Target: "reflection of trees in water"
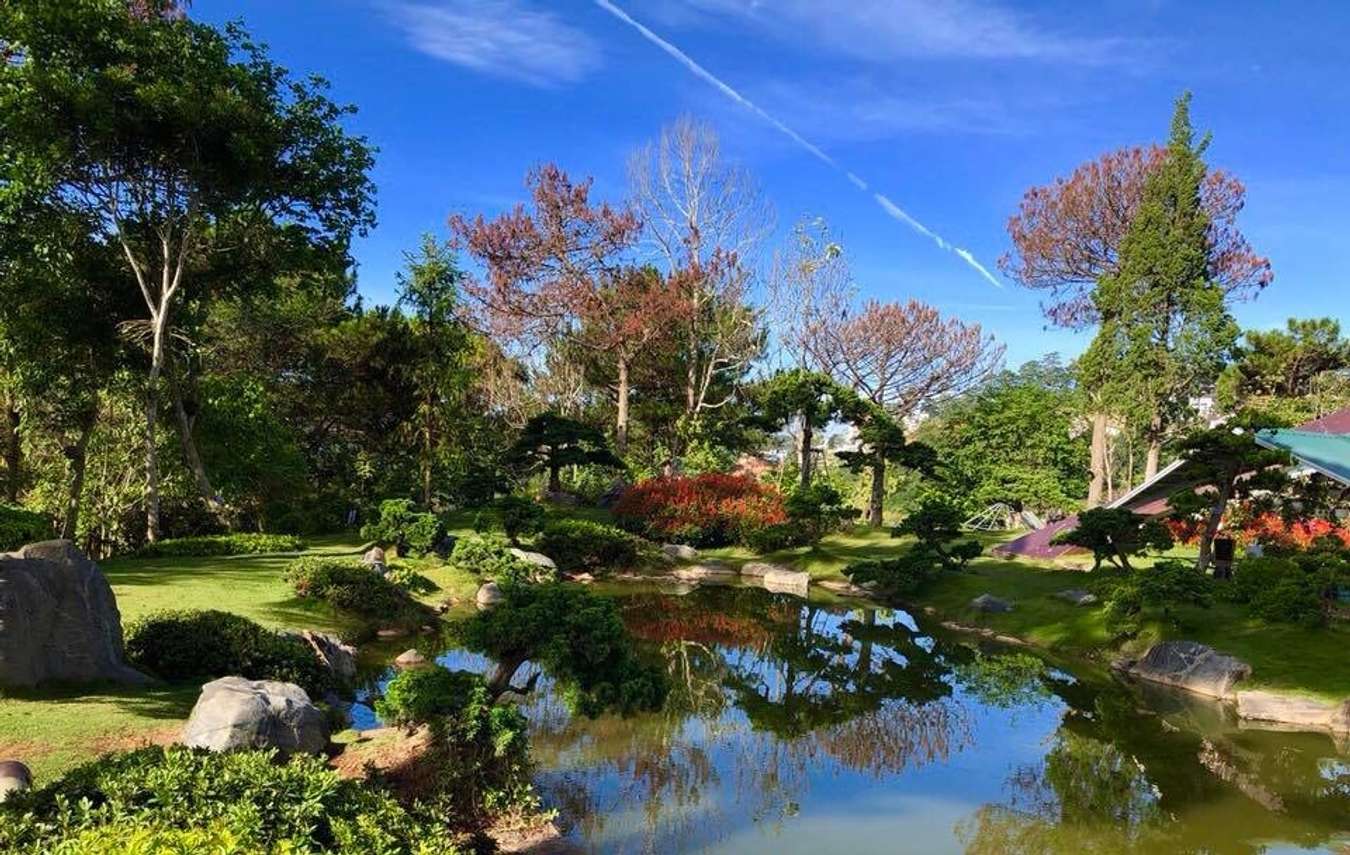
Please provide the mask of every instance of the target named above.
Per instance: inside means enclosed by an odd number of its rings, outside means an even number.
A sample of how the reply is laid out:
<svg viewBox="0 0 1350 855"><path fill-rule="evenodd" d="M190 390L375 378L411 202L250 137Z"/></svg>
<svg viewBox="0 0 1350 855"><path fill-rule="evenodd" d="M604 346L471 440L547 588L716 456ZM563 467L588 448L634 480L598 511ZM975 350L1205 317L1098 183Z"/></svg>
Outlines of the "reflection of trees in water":
<svg viewBox="0 0 1350 855"><path fill-rule="evenodd" d="M536 723L535 752L545 766L567 770L554 776L551 801L576 820L590 839L601 839L608 820L611 833L625 833L618 825L636 809L642 824L620 848L660 852L662 840L717 837L746 818L771 823L793 814L817 772L843 770L880 777L946 758L969 741L969 727L961 708L948 700L947 670L923 637L890 614L866 610L847 616L780 595L736 589L682 598L645 598L626 607L625 618L634 633L654 643L665 660L672 691L663 713L628 719L605 718L582 723L537 708L530 713Z"/></svg>
<svg viewBox="0 0 1350 855"><path fill-rule="evenodd" d="M1114 745L1062 729L1056 733L1051 747L1039 765L1020 768L1009 779L1011 808L1054 822L1083 825L1110 824L1128 834L1144 825L1157 821L1161 816L1158 804L1159 794L1140 763Z"/></svg>

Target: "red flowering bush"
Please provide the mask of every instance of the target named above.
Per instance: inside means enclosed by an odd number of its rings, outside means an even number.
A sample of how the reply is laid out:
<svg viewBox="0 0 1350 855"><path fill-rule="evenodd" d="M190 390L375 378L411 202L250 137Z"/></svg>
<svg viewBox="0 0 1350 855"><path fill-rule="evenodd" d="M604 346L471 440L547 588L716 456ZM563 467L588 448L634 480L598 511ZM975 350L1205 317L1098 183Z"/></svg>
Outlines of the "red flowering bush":
<svg viewBox="0 0 1350 855"><path fill-rule="evenodd" d="M679 476L650 479L631 487L614 506L613 512L620 526L654 540L683 543L701 547L721 546L741 541L761 529L786 522L788 518L782 494L775 488L761 483L748 476L717 473L707 473L689 477Z"/></svg>
<svg viewBox="0 0 1350 855"><path fill-rule="evenodd" d="M1239 512L1226 515L1221 535L1233 538L1240 546L1260 542L1263 546L1293 551L1307 550L1318 539L1327 536L1335 537L1350 548L1350 528L1339 526L1321 518L1287 521L1278 513L1268 512L1252 515ZM1203 522L1188 520L1170 520L1167 524L1177 542L1197 543L1203 527Z"/></svg>

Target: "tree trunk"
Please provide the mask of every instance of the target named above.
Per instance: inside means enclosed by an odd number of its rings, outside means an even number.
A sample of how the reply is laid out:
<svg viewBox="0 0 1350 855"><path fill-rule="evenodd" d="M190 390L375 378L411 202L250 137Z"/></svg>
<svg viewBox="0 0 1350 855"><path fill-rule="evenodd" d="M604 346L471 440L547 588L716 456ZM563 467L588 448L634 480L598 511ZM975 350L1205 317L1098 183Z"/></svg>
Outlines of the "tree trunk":
<svg viewBox="0 0 1350 855"><path fill-rule="evenodd" d="M617 377L616 407L617 411L615 438L615 449L618 456L622 457L627 451L629 415L629 368L627 359L621 355L617 361Z"/></svg>
<svg viewBox="0 0 1350 855"><path fill-rule="evenodd" d="M145 499L146 523L146 540L151 543L158 541L160 532L160 513L159 476L156 443L156 433L158 402L157 388L158 372L152 367L150 381L146 390L145 407L145 466L146 476Z"/></svg>
<svg viewBox="0 0 1350 855"><path fill-rule="evenodd" d="M68 447L65 451L71 468L65 514L60 535L62 539L73 541L77 538L82 499L82 494L87 466L87 449L97 421L98 409L96 400L92 408L83 415L80 425L80 433L75 445Z"/></svg>
<svg viewBox="0 0 1350 855"><path fill-rule="evenodd" d="M810 487L812 477L812 455L813 429L808 418L803 415L802 420L799 453L799 460L800 482L802 488Z"/></svg>
<svg viewBox="0 0 1350 855"><path fill-rule="evenodd" d="M422 446L421 473L422 497L422 507L427 510L431 510L433 473L433 447L434 437L432 408L434 404L429 393L424 403L423 423L421 432Z"/></svg>
<svg viewBox="0 0 1350 855"><path fill-rule="evenodd" d="M1206 573L1212 560L1212 552L1213 542L1221 525L1224 512L1231 497L1233 487L1234 477L1226 474L1223 480L1218 486L1218 492L1207 519L1205 528L1202 533L1199 545L1199 554L1197 562L1197 569L1202 574Z"/></svg>
<svg viewBox="0 0 1350 855"><path fill-rule="evenodd" d="M1148 448L1145 462L1144 481L1148 482L1158 473L1160 461L1162 438L1162 426L1161 417L1155 414L1150 421L1148 436Z"/></svg>
<svg viewBox="0 0 1350 855"><path fill-rule="evenodd" d="M885 494L886 460L881 454L875 454L872 463L872 475L871 488L868 506L868 523L873 527L881 527L883 523L883 510Z"/></svg>
<svg viewBox="0 0 1350 855"><path fill-rule="evenodd" d="M1092 426L1090 460L1091 478L1087 502L1089 508L1103 504L1106 479L1106 449L1107 417L1106 413L1097 413L1092 416Z"/></svg>
<svg viewBox="0 0 1350 855"><path fill-rule="evenodd" d="M549 463L549 470L548 491L552 494L558 494L562 492L560 477L560 465L553 463Z"/></svg>
<svg viewBox="0 0 1350 855"><path fill-rule="evenodd" d="M5 491L6 499L9 504L17 504L22 481L22 455L21 416L12 393L6 399L8 432L6 437L5 458L7 473Z"/></svg>
<svg viewBox="0 0 1350 855"><path fill-rule="evenodd" d="M169 385L180 432L180 438L184 461L192 475L199 494L213 514L223 519L226 510L224 500L213 488L195 443L194 433L195 425L195 416L189 414L176 377Z"/></svg>

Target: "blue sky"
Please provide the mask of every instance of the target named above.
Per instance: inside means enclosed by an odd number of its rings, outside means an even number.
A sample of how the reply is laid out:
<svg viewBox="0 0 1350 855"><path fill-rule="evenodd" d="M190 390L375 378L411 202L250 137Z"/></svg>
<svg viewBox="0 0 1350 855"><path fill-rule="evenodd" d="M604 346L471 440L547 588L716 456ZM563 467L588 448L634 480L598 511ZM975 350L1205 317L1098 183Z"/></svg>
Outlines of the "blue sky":
<svg viewBox="0 0 1350 855"><path fill-rule="evenodd" d="M332 80L334 97L360 107L351 127L377 144L378 228L357 247L360 291L372 300L388 301L402 254L426 230L441 232L451 211L492 214L522 199L522 177L530 166L552 159L575 176L592 176L601 197L623 197L625 157L683 112L714 123L727 154L755 173L777 210L780 232L803 216L824 216L849 253L862 293L882 299L919 298L986 327L1007 344L1011 364L1054 350L1073 355L1085 337L1043 328L1037 296L1006 282L997 288L961 259L888 214L870 194L879 193L990 270L1008 246L1005 224L1026 187L1047 182L1105 150L1163 138L1175 95L1190 88L1196 125L1215 134L1209 162L1235 172L1249 187L1242 227L1257 250L1272 258L1276 281L1257 301L1236 307L1244 326L1271 327L1291 315L1333 315L1350 327L1350 85L1350 6L1342 2L1187 2L1160 0L1013 3L1006 0L847 0L613 0L613 8L585 0L195 0L193 16L213 23L240 18L294 72L317 72ZM698 76L613 12L630 15L764 112L758 114ZM871 188L862 193L844 175L850 170ZM817 147L837 168L810 152L801 141ZM801 137L795 141L763 113Z"/></svg>

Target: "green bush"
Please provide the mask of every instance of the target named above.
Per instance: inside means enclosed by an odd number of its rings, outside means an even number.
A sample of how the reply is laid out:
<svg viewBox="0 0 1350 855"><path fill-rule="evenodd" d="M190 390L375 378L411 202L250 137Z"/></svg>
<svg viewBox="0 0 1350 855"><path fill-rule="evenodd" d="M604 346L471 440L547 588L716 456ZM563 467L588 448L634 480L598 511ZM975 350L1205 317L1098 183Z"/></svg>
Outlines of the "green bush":
<svg viewBox="0 0 1350 855"><path fill-rule="evenodd" d="M272 631L242 616L220 611L182 610L155 613L134 621L127 627L125 647L128 660L136 668L168 682L180 682L195 678L214 678L231 675L296 683L316 698L332 686L330 675L307 643L299 638Z"/></svg>
<svg viewBox="0 0 1350 855"><path fill-rule="evenodd" d="M1093 571L1099 570L1103 561L1108 561L1125 570L1133 569L1129 561L1131 557L1145 554L1149 550L1164 552L1173 546L1173 539L1169 530L1160 520L1151 519L1123 508L1109 508L1101 507L1083 511L1079 514L1076 527L1058 533L1052 540L1052 544L1065 544L1092 550L1094 558Z"/></svg>
<svg viewBox="0 0 1350 855"><path fill-rule="evenodd" d="M481 676L436 665L400 672L385 688L383 696L374 703L377 714L388 724L411 727L425 724L431 730L437 781L437 797L452 815L463 817L483 817L508 808L532 803L527 721L515 706L495 704Z"/></svg>
<svg viewBox="0 0 1350 855"><path fill-rule="evenodd" d="M383 545L396 547L400 555L421 556L432 552L446 537L446 531L443 521L433 513L416 511L413 501L403 499L389 499L380 503L377 517L361 528L361 537Z"/></svg>
<svg viewBox="0 0 1350 855"><path fill-rule="evenodd" d="M537 549L551 558L560 570L567 572L578 571L595 571L634 566L638 561L642 545L637 538L613 526L587 520L568 519L555 521L546 526L536 542Z"/></svg>
<svg viewBox="0 0 1350 855"><path fill-rule="evenodd" d="M530 579L534 569L532 565L511 553L509 544L503 538L491 536L471 536L457 540L449 558L450 562L457 567L485 578L501 582L524 582Z"/></svg>
<svg viewBox="0 0 1350 855"><path fill-rule="evenodd" d="M52 539L55 535L52 521L46 515L15 506L0 505L0 551L12 551L30 543Z"/></svg>
<svg viewBox="0 0 1350 855"><path fill-rule="evenodd" d="M546 511L543 505L531 498L519 496L505 496L496 500L494 504L502 529L511 543L518 545L521 536L535 534L542 530L546 516Z"/></svg>
<svg viewBox="0 0 1350 855"><path fill-rule="evenodd" d="M885 598L903 598L913 596L941 575L941 565L925 553L910 553L891 559L856 562L845 567L843 572L854 584L872 586L877 593Z"/></svg>
<svg viewBox="0 0 1350 855"><path fill-rule="evenodd" d="M1292 575L1281 579L1270 587L1262 590L1252 600L1250 606L1253 615L1269 622L1293 623L1311 627L1322 626L1326 621L1327 604L1323 597L1317 579L1301 572L1297 575Z"/></svg>
<svg viewBox="0 0 1350 855"><path fill-rule="evenodd" d="M219 754L178 746L149 748L109 756L77 768L46 787L12 796L0 809L0 852L110 853L251 852L410 853L450 855L458 852L444 818L403 808L387 791L365 782L342 779L320 758L300 754L283 761L275 752L246 750ZM142 849L129 849L132 842L141 843Z"/></svg>
<svg viewBox="0 0 1350 855"><path fill-rule="evenodd" d="M826 483L816 481L805 487L800 486L790 492L784 502L784 507L789 518L789 524L798 528L805 543L816 543L827 534L838 530L858 519L862 512L847 503L837 489Z"/></svg>
<svg viewBox="0 0 1350 855"><path fill-rule="evenodd" d="M139 557L196 557L299 552L305 550L305 542L300 538L288 535L257 533L234 533L230 534L197 536L168 539L146 544L135 553Z"/></svg>
<svg viewBox="0 0 1350 855"><path fill-rule="evenodd" d="M922 561L955 570L962 569L982 551L977 541L964 538L962 527L964 515L956 505L943 498L931 497L925 499L891 531L892 537L913 536L916 541L905 560Z"/></svg>
<svg viewBox="0 0 1350 855"><path fill-rule="evenodd" d="M804 545L811 541L800 526L790 522L767 525L755 528L742 529L741 538L745 545L758 554L762 555L793 547Z"/></svg>
<svg viewBox="0 0 1350 855"><path fill-rule="evenodd" d="M1232 579L1216 586L1220 596L1226 600L1247 605L1253 615L1267 621L1318 626L1325 622L1327 609L1326 592L1334 586L1338 569L1335 558L1317 554L1302 554L1296 557L1285 558L1268 556L1244 559L1237 564Z"/></svg>
<svg viewBox="0 0 1350 855"><path fill-rule="evenodd" d="M1097 586L1102 593L1107 622L1118 631L1129 632L1137 630L1139 617L1145 609L1158 608L1164 616L1170 617L1172 608L1178 605L1211 606L1215 586L1213 578L1199 572L1192 563L1179 561L1161 561L1150 568L1127 571L1121 575L1108 578Z"/></svg>
<svg viewBox="0 0 1350 855"><path fill-rule="evenodd" d="M354 560L316 557L302 557L291 563L286 572L286 578L300 598L321 600L339 609L374 618L396 619L409 616L419 611L420 607L403 588Z"/></svg>
<svg viewBox="0 0 1350 855"><path fill-rule="evenodd" d="M387 565L385 576L387 580L413 594L424 594L437 590L437 586L432 581L409 566L400 562Z"/></svg>

